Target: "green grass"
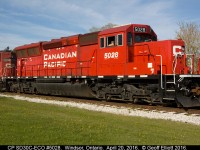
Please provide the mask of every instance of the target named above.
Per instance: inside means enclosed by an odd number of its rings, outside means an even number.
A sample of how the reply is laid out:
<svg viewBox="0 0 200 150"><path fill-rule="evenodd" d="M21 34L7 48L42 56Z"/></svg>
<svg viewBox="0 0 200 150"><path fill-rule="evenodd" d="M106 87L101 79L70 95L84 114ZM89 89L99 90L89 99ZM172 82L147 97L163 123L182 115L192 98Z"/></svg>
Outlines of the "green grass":
<svg viewBox="0 0 200 150"><path fill-rule="evenodd" d="M200 145L200 126L193 125L184 123L161 120L156 120L137 117L129 117L105 113L89 111L75 108L55 106L56 105L40 104L27 102L0 97L0 145L8 145L12 144L16 145L39 145L43 144L48 145L64 145L72 144L79 145L84 145L88 144L95 145L108 145L125 144L138 145L142 144L151 145L191 145Z"/></svg>

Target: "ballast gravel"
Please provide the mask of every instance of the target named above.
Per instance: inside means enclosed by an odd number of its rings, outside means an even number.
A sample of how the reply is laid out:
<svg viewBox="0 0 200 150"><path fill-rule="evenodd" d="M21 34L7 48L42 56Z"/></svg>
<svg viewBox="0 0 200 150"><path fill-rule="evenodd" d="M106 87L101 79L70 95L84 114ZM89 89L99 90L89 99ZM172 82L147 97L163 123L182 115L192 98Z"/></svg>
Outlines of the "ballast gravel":
<svg viewBox="0 0 200 150"><path fill-rule="evenodd" d="M0 96L5 97L11 97L18 100L22 100L32 102L39 103L52 104L62 106L66 106L73 107L90 110L93 111L103 112L115 114L120 115L131 116L144 117L152 119L163 119L167 120L176 121L193 124L198 125L200 125L200 116L196 114L190 114L184 113L168 112L162 111L150 110L126 108L127 107L115 107L108 105L99 105L88 103L74 102L66 101L62 101L46 100L38 98L33 98L21 96L10 96L2 94L0 94Z"/></svg>

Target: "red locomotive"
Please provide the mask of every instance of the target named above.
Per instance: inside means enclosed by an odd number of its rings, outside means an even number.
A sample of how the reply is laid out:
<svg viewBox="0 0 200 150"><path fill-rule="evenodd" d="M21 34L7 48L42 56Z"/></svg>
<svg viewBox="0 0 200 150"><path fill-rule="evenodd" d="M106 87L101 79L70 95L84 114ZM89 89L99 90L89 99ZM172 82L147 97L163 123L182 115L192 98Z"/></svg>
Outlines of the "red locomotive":
<svg viewBox="0 0 200 150"><path fill-rule="evenodd" d="M157 36L151 27L147 25L135 24L129 24L112 28L97 32L76 35L53 40L46 42L42 42L34 43L17 47L14 50L17 58L15 67L7 68L0 54L1 69L0 76L2 79L2 89L15 92L58 95L76 97L84 97L102 99L117 99L135 102L145 102L153 104L176 104L185 107L193 107L200 106L199 89L200 75L194 73L193 65L187 67L186 62L189 55L185 53L183 40L171 40L157 41ZM1 70L11 70L5 74ZM11 56L5 56L10 58Z"/></svg>
<svg viewBox="0 0 200 150"><path fill-rule="evenodd" d="M12 79L16 78L16 61L15 54L12 52L8 50L2 50L4 51L0 51L0 91L6 88L6 87L9 88L7 84L8 80L9 79L14 80Z"/></svg>

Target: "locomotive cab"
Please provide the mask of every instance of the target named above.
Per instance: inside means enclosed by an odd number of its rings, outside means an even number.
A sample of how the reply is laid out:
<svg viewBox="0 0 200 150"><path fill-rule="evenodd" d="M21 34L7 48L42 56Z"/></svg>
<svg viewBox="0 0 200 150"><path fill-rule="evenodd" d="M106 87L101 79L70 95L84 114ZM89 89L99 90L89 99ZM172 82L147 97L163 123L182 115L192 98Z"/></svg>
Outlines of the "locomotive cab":
<svg viewBox="0 0 200 150"><path fill-rule="evenodd" d="M136 74L138 73L134 70L130 70L128 66L127 68L126 65L128 64L129 66L132 65L128 63L132 63L134 66L135 52L134 48L136 43L155 41L157 40L157 36L150 26L146 25L133 24L129 24L129 25L118 26L113 28L104 30L99 33L98 36L99 42L98 46L99 48L97 56L98 57L98 61L97 74L104 75L113 75L113 73L120 75Z"/></svg>

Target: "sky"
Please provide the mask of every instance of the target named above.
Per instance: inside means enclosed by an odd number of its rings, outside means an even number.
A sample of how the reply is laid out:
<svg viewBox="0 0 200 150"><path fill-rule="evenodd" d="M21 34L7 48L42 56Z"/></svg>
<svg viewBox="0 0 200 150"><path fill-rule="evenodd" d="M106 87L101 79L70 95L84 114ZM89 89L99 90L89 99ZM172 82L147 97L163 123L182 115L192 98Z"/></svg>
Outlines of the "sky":
<svg viewBox="0 0 200 150"><path fill-rule="evenodd" d="M18 46L41 41L49 41L52 39L78 34L83 34L89 32L89 29L93 27L100 27L109 23L120 25L133 23L134 24L146 24L151 26L156 33L159 40L174 39L179 28L178 23L181 22L192 22L200 25L200 0L0 0L0 50L4 49L8 46L12 49Z"/></svg>

